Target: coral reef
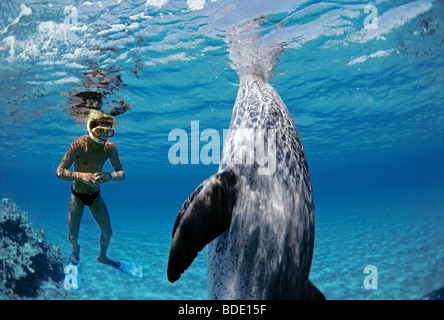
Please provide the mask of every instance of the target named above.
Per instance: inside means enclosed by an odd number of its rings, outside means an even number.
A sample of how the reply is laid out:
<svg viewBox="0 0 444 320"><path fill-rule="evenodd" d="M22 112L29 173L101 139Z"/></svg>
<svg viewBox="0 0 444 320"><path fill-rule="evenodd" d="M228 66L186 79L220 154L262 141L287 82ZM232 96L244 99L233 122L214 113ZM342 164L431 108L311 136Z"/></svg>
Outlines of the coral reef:
<svg viewBox="0 0 444 320"><path fill-rule="evenodd" d="M64 265L62 256L58 248L46 242L45 239L44 230L36 231L28 221L28 214L19 210L16 204L12 200L4 199L0 203L0 299L41 299L49 298L46 291L50 290L52 298L63 298L66 294L63 289L63 269Z"/></svg>
<svg viewBox="0 0 444 320"><path fill-rule="evenodd" d="M441 288L436 290L429 293L423 297L422 296L421 300L444 300L444 286Z"/></svg>

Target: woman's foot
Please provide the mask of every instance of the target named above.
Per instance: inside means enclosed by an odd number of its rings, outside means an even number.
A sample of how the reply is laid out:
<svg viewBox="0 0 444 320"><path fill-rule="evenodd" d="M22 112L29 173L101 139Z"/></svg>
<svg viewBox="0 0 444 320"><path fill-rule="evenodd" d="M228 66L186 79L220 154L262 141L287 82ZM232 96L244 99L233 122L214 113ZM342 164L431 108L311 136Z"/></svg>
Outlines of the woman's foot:
<svg viewBox="0 0 444 320"><path fill-rule="evenodd" d="M106 258L98 257L98 262L117 268L121 267L120 266L120 262L118 260L112 259L105 257Z"/></svg>
<svg viewBox="0 0 444 320"><path fill-rule="evenodd" d="M74 246L73 249L70 259L70 262L74 265L78 265L79 261L80 246L77 246L77 250L75 250Z"/></svg>

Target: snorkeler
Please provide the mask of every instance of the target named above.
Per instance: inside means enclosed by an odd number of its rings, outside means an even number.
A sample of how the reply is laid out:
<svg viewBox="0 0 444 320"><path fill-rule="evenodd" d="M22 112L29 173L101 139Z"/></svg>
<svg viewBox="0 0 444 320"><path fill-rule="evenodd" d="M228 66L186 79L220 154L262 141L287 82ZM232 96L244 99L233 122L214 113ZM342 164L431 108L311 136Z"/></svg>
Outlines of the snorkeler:
<svg viewBox="0 0 444 320"><path fill-rule="evenodd" d="M98 257L98 261L115 268L120 268L120 261L108 258L106 254L112 234L110 219L107 208L100 194L100 184L110 181L122 181L126 177L115 144L107 140L114 135L113 118L97 110L92 110L87 124L88 134L74 140L59 164L56 174L58 178L67 181L73 181L71 188L71 196L68 219L69 225L69 239L73 248L69 264L78 265L80 247L78 243L79 228L85 205L89 207L91 214L101 229L100 244L100 253ZM102 172L103 164L109 159L115 172ZM74 164L73 171L68 170Z"/></svg>

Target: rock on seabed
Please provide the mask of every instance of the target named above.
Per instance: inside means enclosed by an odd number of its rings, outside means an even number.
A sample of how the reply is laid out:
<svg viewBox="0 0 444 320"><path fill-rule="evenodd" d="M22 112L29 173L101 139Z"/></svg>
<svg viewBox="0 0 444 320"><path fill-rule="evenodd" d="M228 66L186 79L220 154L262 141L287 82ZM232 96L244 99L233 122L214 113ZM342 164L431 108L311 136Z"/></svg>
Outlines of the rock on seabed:
<svg viewBox="0 0 444 320"><path fill-rule="evenodd" d="M0 203L0 299L60 299L65 297L66 293L63 287L63 272L64 262L59 248L45 241L44 230L36 231L28 221L28 214L19 210L15 202L9 199L3 199ZM45 292L47 288L52 288L50 297Z"/></svg>

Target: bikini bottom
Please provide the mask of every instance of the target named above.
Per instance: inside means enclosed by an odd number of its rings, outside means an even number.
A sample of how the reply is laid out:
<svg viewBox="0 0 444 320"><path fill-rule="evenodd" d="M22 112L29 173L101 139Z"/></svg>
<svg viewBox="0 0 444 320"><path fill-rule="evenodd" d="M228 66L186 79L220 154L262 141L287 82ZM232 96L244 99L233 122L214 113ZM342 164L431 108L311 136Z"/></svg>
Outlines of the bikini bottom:
<svg viewBox="0 0 444 320"><path fill-rule="evenodd" d="M79 193L72 189L74 188L71 185L71 190L72 194L82 201L86 206L90 206L93 202L99 195L100 194L100 190L97 191L92 193Z"/></svg>

